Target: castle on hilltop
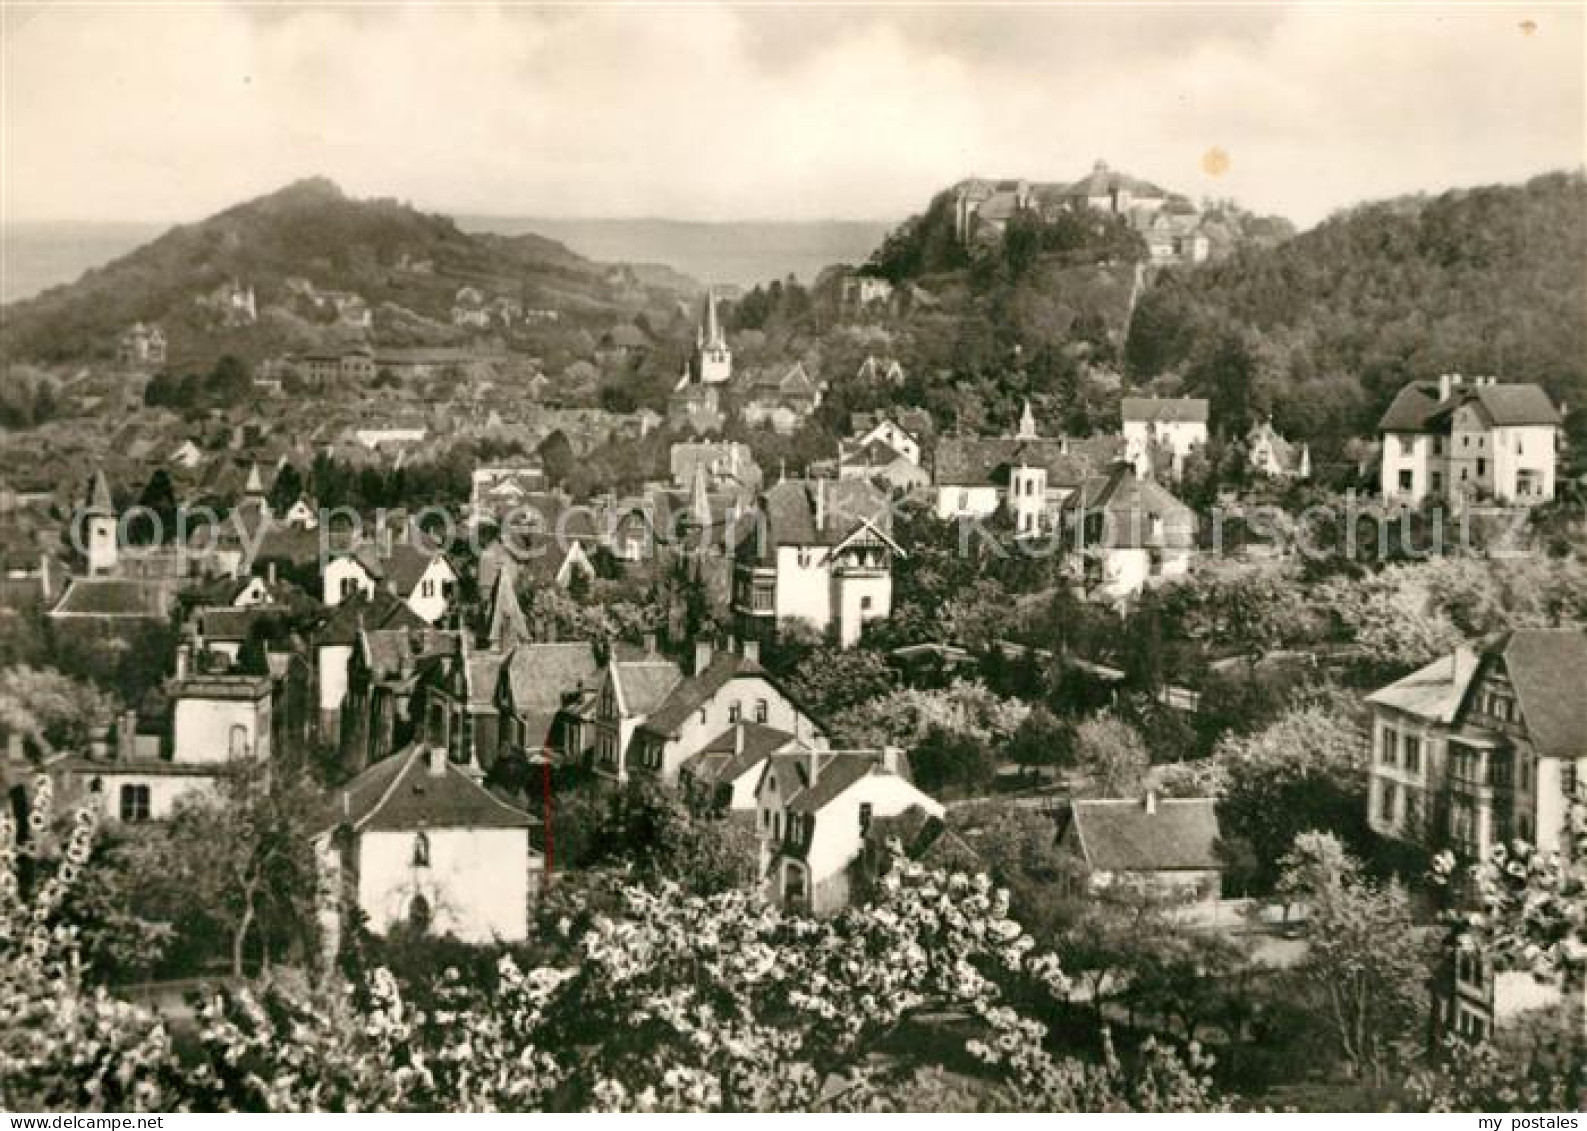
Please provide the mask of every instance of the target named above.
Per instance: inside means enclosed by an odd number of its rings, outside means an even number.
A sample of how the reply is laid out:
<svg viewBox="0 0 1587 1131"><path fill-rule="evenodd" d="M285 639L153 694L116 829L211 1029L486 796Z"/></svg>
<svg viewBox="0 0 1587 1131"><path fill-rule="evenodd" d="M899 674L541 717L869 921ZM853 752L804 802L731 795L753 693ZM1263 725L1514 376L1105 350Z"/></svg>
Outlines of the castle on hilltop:
<svg viewBox="0 0 1587 1131"><path fill-rule="evenodd" d="M1098 160L1090 174L1072 183L1037 183L1024 180L988 180L973 178L954 187L954 222L956 238L963 244L999 239L1013 216L1028 213L1048 221L1065 212L1093 211L1124 218L1145 239L1153 262L1202 262L1210 255L1210 241L1202 228L1202 213L1189 198L1168 192L1150 182L1110 169L1106 162Z"/></svg>

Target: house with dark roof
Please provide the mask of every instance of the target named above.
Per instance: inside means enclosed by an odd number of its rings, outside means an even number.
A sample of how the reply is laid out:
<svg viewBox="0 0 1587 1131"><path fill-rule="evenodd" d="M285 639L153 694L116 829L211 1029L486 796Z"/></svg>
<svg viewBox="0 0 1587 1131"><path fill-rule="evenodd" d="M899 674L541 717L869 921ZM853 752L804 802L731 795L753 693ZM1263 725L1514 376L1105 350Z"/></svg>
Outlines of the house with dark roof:
<svg viewBox="0 0 1587 1131"><path fill-rule="evenodd" d="M735 382L738 412L744 423L751 427L767 425L780 434L791 434L820 406L823 389L807 372L802 362L796 361L789 367L776 366L744 372Z"/></svg>
<svg viewBox="0 0 1587 1131"><path fill-rule="evenodd" d="M755 794L764 764L773 756L806 753L813 746L787 731L754 722L740 721L707 742L698 753L686 759L679 767L678 780L681 791L697 811L753 819L756 811Z"/></svg>
<svg viewBox="0 0 1587 1131"><path fill-rule="evenodd" d="M1110 892L1146 893L1181 901L1216 901L1221 895L1222 864L1216 850L1219 832L1215 798L1160 798L1151 791L1142 799L1075 799L1058 838L1065 888L1073 895L1104 897Z"/></svg>
<svg viewBox="0 0 1587 1131"><path fill-rule="evenodd" d="M628 780L630 769L627 763L627 755L635 732L666 699L674 687L684 680L684 672L676 662L656 652L654 637L649 637L642 653L635 655L620 651L611 657L602 673L594 707L591 730L593 734L592 767L598 774L621 782Z"/></svg>
<svg viewBox="0 0 1587 1131"><path fill-rule="evenodd" d="M800 742L817 743L825 737L822 726L805 712L758 662L758 643L746 641L741 652L717 652L708 640L696 640L691 674L674 685L634 731L625 760L629 772L653 777L669 785L677 784L680 767L725 730L746 721L787 733Z"/></svg>
<svg viewBox="0 0 1587 1131"><path fill-rule="evenodd" d="M848 904L854 879L853 869L865 849L865 839L875 819L897 817L915 808L934 818L941 818L945 808L911 783L902 753L896 750L837 751L813 747L803 751L775 754L765 760L755 791L755 825L761 841L762 868L773 903L791 912L821 915L835 914Z"/></svg>
<svg viewBox="0 0 1587 1131"><path fill-rule="evenodd" d="M357 910L373 933L384 934L399 926L474 943L519 942L527 936L530 903L544 879L544 857L532 847L531 834L539 822L527 813L499 799L448 757L445 749L417 743L372 766L329 795L312 839L323 877L320 914L330 954L336 953L347 912Z"/></svg>
<svg viewBox="0 0 1587 1131"><path fill-rule="evenodd" d="M1064 503L1061 517L1066 541L1072 546L1076 568L1088 594L1107 601L1126 601L1148 585L1189 575L1194 560L1198 520L1195 512L1153 479L1139 477L1130 463L1118 463L1104 475L1086 480Z"/></svg>
<svg viewBox="0 0 1587 1131"><path fill-rule="evenodd" d="M495 700L501 749L497 756L514 755L534 761L547 757L566 763L580 753L578 738L570 722L569 707L578 704L587 690L594 690L601 676L593 645L588 641L519 643L508 652L499 671Z"/></svg>
<svg viewBox="0 0 1587 1131"><path fill-rule="evenodd" d="M1459 650L1368 696L1374 719L1368 820L1378 834L1436 851L1450 848L1471 859L1483 858L1493 845L1519 838L1546 851L1563 850L1568 842L1566 824L1571 804L1584 796L1580 783L1587 772L1587 634L1576 628L1514 630L1489 639L1480 650Z"/></svg>
<svg viewBox="0 0 1587 1131"><path fill-rule="evenodd" d="M170 583L161 580L80 576L71 579L62 595L47 615L54 619L85 619L109 622L166 620L172 605Z"/></svg>
<svg viewBox="0 0 1587 1131"><path fill-rule="evenodd" d="M366 593L355 590L351 596L337 604L310 633L318 693L319 733L323 739L331 740L340 732L340 714L349 689L350 664L362 632L385 629L407 632L430 628L406 603L387 592L378 589Z"/></svg>
<svg viewBox="0 0 1587 1131"><path fill-rule="evenodd" d="M380 542L365 542L352 549L335 554L324 566L322 600L326 606L335 607L356 593L371 595L379 588L403 600L413 612L429 624L436 624L449 609L459 576L445 553L422 543L424 538L391 537Z"/></svg>
<svg viewBox="0 0 1587 1131"><path fill-rule="evenodd" d="M1414 381L1400 390L1378 424L1381 438L1380 489L1384 500L1415 506L1429 497L1453 502L1483 498L1528 507L1552 500L1556 487L1557 456L1563 432L1563 414L1543 389L1535 384L1499 384L1496 378L1444 374L1436 381Z"/></svg>
<svg viewBox="0 0 1587 1131"><path fill-rule="evenodd" d="M760 640L790 621L805 621L819 632L831 632L843 648L855 644L866 621L887 617L891 610L893 558L905 553L891 537L891 514L887 495L863 479L786 480L765 491L736 546L732 605L739 637Z"/></svg>

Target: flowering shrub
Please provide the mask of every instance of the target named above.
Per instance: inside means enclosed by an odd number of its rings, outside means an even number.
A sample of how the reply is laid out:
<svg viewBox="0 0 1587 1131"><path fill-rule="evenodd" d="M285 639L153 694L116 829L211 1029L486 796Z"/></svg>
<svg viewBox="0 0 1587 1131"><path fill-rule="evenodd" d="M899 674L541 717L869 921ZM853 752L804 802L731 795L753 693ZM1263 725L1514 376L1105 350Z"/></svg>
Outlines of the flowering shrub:
<svg viewBox="0 0 1587 1131"><path fill-rule="evenodd" d="M1199 1053L1182 1062L1171 1050L1150 1044L1129 1069L1109 1049L1101 1065L1054 1059L1044 1046L1046 1027L1009 1003L1007 987L1061 996L1066 984L1053 956L1043 953L1008 913L1008 898L984 877L949 876L902 861L881 879L876 903L821 921L782 916L749 891L689 896L674 886L621 889L621 911L593 914L582 928L567 927L566 960L526 970L504 956L491 987L469 984L449 970L419 1008L385 969L319 991L282 985L211 994L198 1005L196 1049L179 1056L161 1019L85 984L72 929L58 921L62 892L86 856L93 825L85 816L73 824L59 869L30 892L19 883L15 829L0 823L5 865L0 876L0 1103L9 1108L89 1110L675 1110L906 1109L916 1104L922 1065L887 1042L922 1012L957 1017L975 1030L963 1047L980 1072L972 1083L977 1106L1042 1110L1158 1110L1211 1107L1214 1103ZM41 832L48 823L49 787L41 782L32 820Z"/></svg>

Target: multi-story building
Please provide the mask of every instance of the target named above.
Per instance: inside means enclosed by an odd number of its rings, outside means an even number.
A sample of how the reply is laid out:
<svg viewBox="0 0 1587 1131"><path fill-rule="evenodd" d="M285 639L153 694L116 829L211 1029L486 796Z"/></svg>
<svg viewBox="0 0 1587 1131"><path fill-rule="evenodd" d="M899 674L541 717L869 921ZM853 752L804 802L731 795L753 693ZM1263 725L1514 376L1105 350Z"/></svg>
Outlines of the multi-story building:
<svg viewBox="0 0 1587 1131"><path fill-rule="evenodd" d="M1193 510L1152 479L1140 477L1129 463L1119 462L1104 475L1089 479L1064 503L1062 518L1066 539L1071 539L1079 576L1087 592L1104 600L1121 601L1134 596L1149 584L1187 576L1195 559L1198 518Z"/></svg>
<svg viewBox="0 0 1587 1131"><path fill-rule="evenodd" d="M1415 506L1430 498L1460 501L1485 498L1529 507L1553 499L1563 417L1546 392L1536 384L1500 384L1495 377L1464 378L1458 374L1444 374L1436 381L1416 381L1401 390L1378 424L1382 442L1380 490L1383 500Z"/></svg>
<svg viewBox="0 0 1587 1131"><path fill-rule="evenodd" d="M850 901L851 867L860 856L873 821L917 810L931 817L941 818L944 806L911 784L899 750L836 751L813 748L803 751L767 757L755 794L757 830L761 839L761 874L767 877L770 899L785 910L823 915L839 912Z"/></svg>
<svg viewBox="0 0 1587 1131"><path fill-rule="evenodd" d="M1121 405L1122 431L1126 443L1127 457L1135 466L1138 474L1144 477L1154 474L1153 448L1160 448L1169 453L1169 476L1176 480L1182 476L1186 458L1197 448L1206 444L1208 436L1209 403L1203 398L1124 397Z"/></svg>
<svg viewBox="0 0 1587 1131"><path fill-rule="evenodd" d="M1587 767L1587 635L1576 629L1523 629L1499 635L1477 652L1459 650L1367 697L1375 718L1368 818L1378 834L1437 850L1451 848L1472 859L1484 855L1493 844L1519 838L1549 852L1563 848L1568 807L1581 793L1578 784Z"/></svg>
<svg viewBox="0 0 1587 1131"><path fill-rule="evenodd" d="M933 476L936 514L945 520L989 516L1006 506L1019 537L1040 537L1052 534L1060 506L1089 478L1100 473L1123 453L1123 444L1115 437L1040 437L1030 405L1026 403L1016 435L999 437L944 437L938 442Z"/></svg>
<svg viewBox="0 0 1587 1131"><path fill-rule="evenodd" d="M843 648L858 641L864 622L887 617L891 610L893 557L904 553L890 535L891 524L887 496L863 480L817 480L780 482L761 496L758 509L748 520L751 527L737 545L732 604L738 634L745 639L761 639L790 621L804 621L821 633L831 632Z"/></svg>

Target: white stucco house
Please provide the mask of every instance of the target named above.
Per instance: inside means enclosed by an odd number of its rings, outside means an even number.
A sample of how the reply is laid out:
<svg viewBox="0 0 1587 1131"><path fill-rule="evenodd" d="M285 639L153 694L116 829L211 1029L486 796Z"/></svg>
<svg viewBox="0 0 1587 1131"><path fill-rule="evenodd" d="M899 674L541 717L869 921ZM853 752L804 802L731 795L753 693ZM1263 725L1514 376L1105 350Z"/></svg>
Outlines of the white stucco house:
<svg viewBox="0 0 1587 1131"><path fill-rule="evenodd" d="M461 767L449 761L445 749L417 744L374 765L333 793L313 840L321 875L321 919L331 953L339 946L347 913L357 911L372 932L385 935L398 927L475 943L522 941L527 935L530 899L539 891L545 859L530 843L536 819L493 795Z"/></svg>
<svg viewBox="0 0 1587 1131"><path fill-rule="evenodd" d="M742 639L763 639L789 621L804 621L822 633L830 632L844 648L857 642L865 622L889 616L892 607L892 559L905 553L890 536L891 524L887 495L864 480L787 480L764 492L744 534L736 545L733 602L736 631Z"/></svg>
<svg viewBox="0 0 1587 1131"><path fill-rule="evenodd" d="M896 817L916 807L932 817L942 817L943 806L913 785L905 775L902 754L897 750L837 751L811 749L807 752L773 756L766 761L756 792L756 827L762 842L762 874L766 875L771 901L786 910L821 915L836 913L849 903L851 866L861 854L865 835L876 818Z"/></svg>
<svg viewBox="0 0 1587 1131"><path fill-rule="evenodd" d="M1383 500L1416 506L1429 497L1451 501L1486 497L1502 503L1531 506L1551 500L1555 495L1557 456L1563 431L1563 415L1542 388L1534 384L1499 384L1494 377L1465 378L1458 374L1444 374L1436 381L1416 381L1401 389L1379 423L1381 442L1380 489Z"/></svg>
<svg viewBox="0 0 1587 1131"><path fill-rule="evenodd" d="M1130 463L1118 463L1105 475L1088 480L1063 506L1064 537L1070 546L1083 588L1094 598L1115 602L1129 599L1149 585L1188 576L1195 560L1198 519L1194 511L1154 480L1140 477Z"/></svg>
<svg viewBox="0 0 1587 1131"><path fill-rule="evenodd" d="M716 653L706 640L696 642L692 675L678 682L634 730L626 761L629 772L649 775L670 786L678 783L680 767L724 731L745 721L775 729L801 742L824 742L822 727L796 703L758 661L758 646L754 641L746 642L742 653Z"/></svg>
<svg viewBox="0 0 1587 1131"><path fill-rule="evenodd" d="M198 791L220 789L227 775L246 764L268 764L272 747L272 686L269 677L241 674L191 675L186 672L187 648L179 649L178 677L168 686L172 704L168 732L139 733L136 715L129 712L119 723L114 757L71 757L53 769L69 778L74 791L87 798L106 820L132 823L169 818L180 799Z"/></svg>
<svg viewBox="0 0 1587 1131"><path fill-rule="evenodd" d="M322 578L322 602L329 607L334 607L358 594L368 597L381 589L401 599L426 623L436 624L448 610L459 576L446 555L438 550L422 548L407 540L401 540L383 549L369 543L336 554L326 563Z"/></svg>
<svg viewBox="0 0 1587 1131"><path fill-rule="evenodd" d="M1137 474L1144 477L1152 474L1154 465L1152 454L1154 447L1170 453L1169 476L1176 480L1182 476L1186 458L1197 448L1206 444L1208 437L1209 403L1203 398L1124 397L1121 406L1122 430L1129 460L1135 465Z"/></svg>

